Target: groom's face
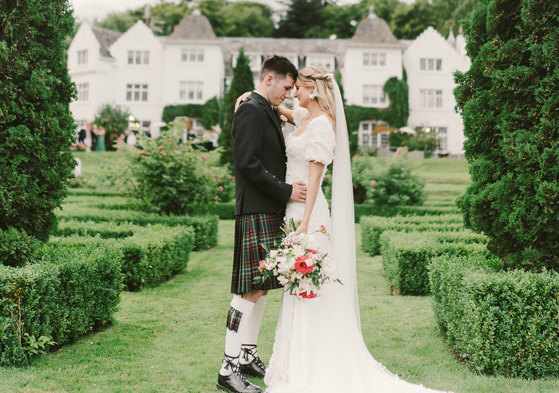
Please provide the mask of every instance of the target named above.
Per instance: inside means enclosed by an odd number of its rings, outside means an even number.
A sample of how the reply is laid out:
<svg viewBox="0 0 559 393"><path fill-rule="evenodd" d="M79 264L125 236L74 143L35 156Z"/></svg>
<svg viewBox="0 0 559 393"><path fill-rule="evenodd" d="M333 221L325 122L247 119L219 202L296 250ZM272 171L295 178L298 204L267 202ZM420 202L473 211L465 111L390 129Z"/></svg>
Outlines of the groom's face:
<svg viewBox="0 0 559 393"><path fill-rule="evenodd" d="M268 100L272 106L279 106L285 99L290 97L295 81L289 76L283 76L279 75L269 74L268 93Z"/></svg>

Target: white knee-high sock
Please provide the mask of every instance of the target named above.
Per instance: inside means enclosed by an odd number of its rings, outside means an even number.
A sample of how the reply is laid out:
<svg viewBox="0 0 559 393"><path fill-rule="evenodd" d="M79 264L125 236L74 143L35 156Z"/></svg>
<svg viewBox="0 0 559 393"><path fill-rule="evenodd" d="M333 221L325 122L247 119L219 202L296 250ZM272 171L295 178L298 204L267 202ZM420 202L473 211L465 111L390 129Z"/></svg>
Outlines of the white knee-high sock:
<svg viewBox="0 0 559 393"><path fill-rule="evenodd" d="M243 298L239 295L234 295L229 308L226 327L226 335L224 357L221 369L219 373L225 376L232 373L232 368L238 365L240 351L244 336L251 319L251 314L256 304Z"/></svg>
<svg viewBox="0 0 559 393"><path fill-rule="evenodd" d="M257 343L262 320L266 301L266 296L262 296L255 304L254 309L253 309L250 322L245 333L241 349L241 356L239 360L239 364L246 364L251 362L257 355Z"/></svg>

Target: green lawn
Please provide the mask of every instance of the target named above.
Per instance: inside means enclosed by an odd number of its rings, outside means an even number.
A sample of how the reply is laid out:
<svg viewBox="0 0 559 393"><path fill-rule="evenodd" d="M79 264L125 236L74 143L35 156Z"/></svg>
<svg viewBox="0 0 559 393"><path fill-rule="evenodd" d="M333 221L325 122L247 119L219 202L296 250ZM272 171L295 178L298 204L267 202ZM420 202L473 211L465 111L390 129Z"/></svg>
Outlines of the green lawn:
<svg viewBox="0 0 559 393"><path fill-rule="evenodd" d="M228 291L231 268L233 221L221 221L219 245L213 249L193 254L188 270L156 288L134 293L125 292L114 324L103 331L86 336L74 344L65 347L54 353L42 356L29 367L16 369L0 369L0 392L175 392L202 393L215 392L215 378L222 357L226 310L231 297ZM559 381L529 381L478 376L456 361L438 334L432 313L430 297L391 297L382 270L380 257L370 258L358 249L358 262L362 326L365 340L372 354L394 372L407 379L434 388L452 390L457 393L550 393L559 391ZM274 291L269 298L260 338L262 357L267 360L270 355L279 306L280 292Z"/></svg>

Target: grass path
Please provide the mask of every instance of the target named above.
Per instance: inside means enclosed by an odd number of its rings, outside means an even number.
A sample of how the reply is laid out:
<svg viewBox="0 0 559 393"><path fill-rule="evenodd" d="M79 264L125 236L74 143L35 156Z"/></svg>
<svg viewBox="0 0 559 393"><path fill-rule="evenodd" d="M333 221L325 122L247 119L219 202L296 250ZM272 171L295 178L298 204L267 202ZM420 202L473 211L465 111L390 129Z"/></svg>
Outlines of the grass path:
<svg viewBox="0 0 559 393"><path fill-rule="evenodd" d="M233 221L221 221L219 245L210 250L193 254L189 269L159 287L135 293L124 292L115 324L103 331L88 335L72 345L67 346L54 353L42 356L30 367L15 369L0 368L0 392L169 392L214 393L216 375L223 351L224 325L225 314L230 300L229 285L232 253ZM382 270L380 257L371 258L363 254L358 247L358 261L361 315L364 336L371 353L391 370L406 379L434 388L452 390L457 393L546 393L559 392L559 380L527 381L477 376L455 360L438 334L433 317L430 297L391 297ZM260 337L260 351L264 360L269 359L279 307L280 291L270 293ZM359 226L357 236L360 240Z"/></svg>

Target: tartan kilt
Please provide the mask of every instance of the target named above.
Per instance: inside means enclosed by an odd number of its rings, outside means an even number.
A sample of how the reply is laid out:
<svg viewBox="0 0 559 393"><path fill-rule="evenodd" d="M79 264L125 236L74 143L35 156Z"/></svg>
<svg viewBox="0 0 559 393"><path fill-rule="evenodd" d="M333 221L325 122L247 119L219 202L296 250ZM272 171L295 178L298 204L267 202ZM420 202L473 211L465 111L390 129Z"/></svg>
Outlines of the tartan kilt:
<svg viewBox="0 0 559 393"><path fill-rule="evenodd" d="M276 214L259 213L257 214L249 214L236 216L235 221L234 259L233 266L231 288L231 292L235 294L240 294L249 292L255 290L268 290L282 288L276 278L274 277L261 284L253 284L253 278L260 274L259 267L259 262L266 258L267 254L262 245L263 244L270 248L274 247L276 240L280 241L282 233L281 227L283 223L283 217Z"/></svg>

